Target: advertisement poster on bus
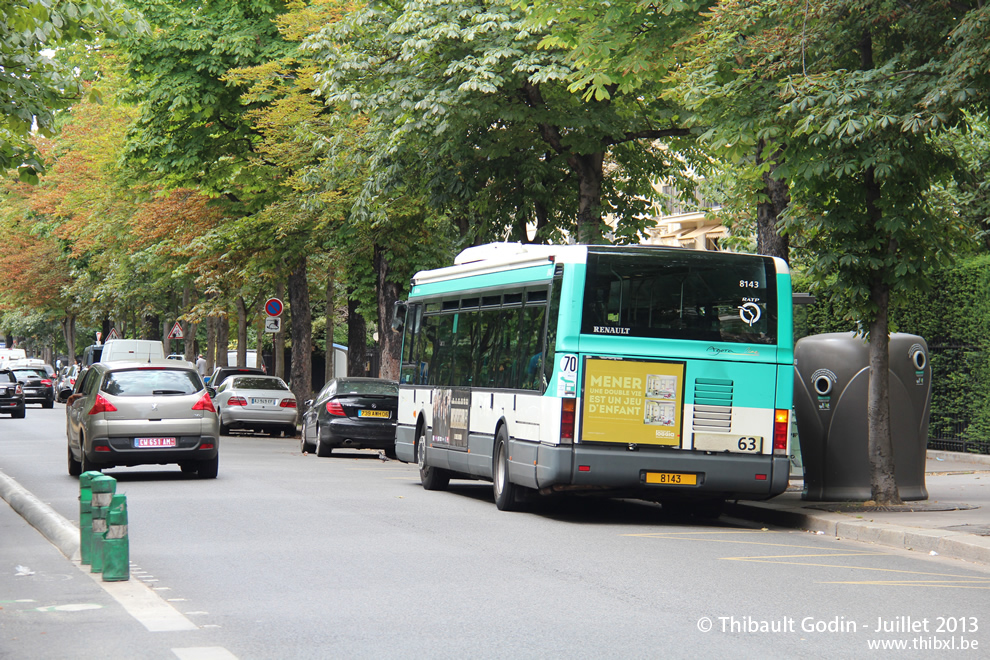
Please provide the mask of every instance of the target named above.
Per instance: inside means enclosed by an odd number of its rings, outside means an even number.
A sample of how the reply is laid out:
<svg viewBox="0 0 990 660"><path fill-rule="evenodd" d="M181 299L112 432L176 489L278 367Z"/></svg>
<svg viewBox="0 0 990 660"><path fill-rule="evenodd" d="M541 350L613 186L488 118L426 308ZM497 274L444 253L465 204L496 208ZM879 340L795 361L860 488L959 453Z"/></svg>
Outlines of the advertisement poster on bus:
<svg viewBox="0 0 990 660"><path fill-rule="evenodd" d="M453 448L467 449L470 406L470 389L439 389L433 403L433 442L446 444Z"/></svg>
<svg viewBox="0 0 990 660"><path fill-rule="evenodd" d="M607 442L677 446L681 445L682 429L684 363L587 358L584 365L583 406L581 440L588 442Z"/></svg>

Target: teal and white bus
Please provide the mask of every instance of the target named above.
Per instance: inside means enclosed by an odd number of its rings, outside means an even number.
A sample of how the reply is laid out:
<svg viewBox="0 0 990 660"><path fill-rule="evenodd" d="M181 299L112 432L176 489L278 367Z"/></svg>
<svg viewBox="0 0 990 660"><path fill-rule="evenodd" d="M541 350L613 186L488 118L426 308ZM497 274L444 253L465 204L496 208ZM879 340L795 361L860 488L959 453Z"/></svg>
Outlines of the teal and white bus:
<svg viewBox="0 0 990 660"><path fill-rule="evenodd" d="M446 489L450 479L492 480L496 505L503 510L515 508L530 493L581 492L638 498L715 511L727 499L768 499L786 490L789 472L789 421L793 392L792 291L787 263L772 257L651 246L531 245L500 243L468 248L457 257L454 266L416 273L408 300L396 304L394 327L403 332L396 453L401 461L418 463L423 486L429 490Z"/></svg>

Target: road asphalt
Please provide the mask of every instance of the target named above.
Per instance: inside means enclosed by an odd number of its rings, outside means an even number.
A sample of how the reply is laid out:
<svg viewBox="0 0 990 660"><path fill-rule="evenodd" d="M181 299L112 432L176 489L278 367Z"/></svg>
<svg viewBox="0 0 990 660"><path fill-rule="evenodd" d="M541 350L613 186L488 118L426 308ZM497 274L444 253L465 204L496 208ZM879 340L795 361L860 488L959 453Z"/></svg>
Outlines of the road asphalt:
<svg viewBox="0 0 990 660"><path fill-rule="evenodd" d="M802 497L802 481L792 481L786 493L766 502L740 501L728 503L725 514L734 518L903 549L916 551L990 565L990 456L937 451L928 451L926 467L926 484L929 494L929 500L882 509L855 503L830 503L806 501ZM0 496L19 514L67 557L78 561L78 527L45 504L0 470ZM38 536L37 543L45 542Z"/></svg>

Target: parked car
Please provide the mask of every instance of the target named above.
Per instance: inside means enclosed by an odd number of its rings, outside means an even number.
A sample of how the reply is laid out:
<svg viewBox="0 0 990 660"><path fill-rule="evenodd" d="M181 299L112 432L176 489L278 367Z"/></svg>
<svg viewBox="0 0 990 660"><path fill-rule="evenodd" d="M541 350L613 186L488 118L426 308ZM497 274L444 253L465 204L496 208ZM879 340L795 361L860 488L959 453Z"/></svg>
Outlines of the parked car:
<svg viewBox="0 0 990 660"><path fill-rule="evenodd" d="M261 368L247 367L228 366L226 367L216 367L211 375L205 379L207 384L214 390L220 386L230 375L248 375L252 374L259 375L265 375L265 373Z"/></svg>
<svg viewBox="0 0 990 660"><path fill-rule="evenodd" d="M251 374L227 377L215 392L214 401L220 415L220 432L225 435L232 429L243 429L274 433L280 433L285 437L296 437L297 402L294 395L282 379L272 376Z"/></svg>
<svg viewBox="0 0 990 660"><path fill-rule="evenodd" d="M44 408L54 408L55 390L53 380L43 367L12 367L11 371L17 380L22 383L25 403L39 403Z"/></svg>
<svg viewBox="0 0 990 660"><path fill-rule="evenodd" d="M13 372L8 369L0 367L0 413L5 414L9 414L14 418L25 418L25 402L23 388L23 384L19 382Z"/></svg>
<svg viewBox="0 0 990 660"><path fill-rule="evenodd" d="M64 403L73 390L80 371L79 365L74 364L62 368L55 382L55 399L57 402Z"/></svg>
<svg viewBox="0 0 990 660"><path fill-rule="evenodd" d="M194 365L162 359L152 361L96 363L85 370L66 406L67 423L68 469L70 475L77 476L83 471L100 470L119 465L123 466L178 463L183 472L196 474L201 478L215 478L218 472L219 418L214 405Z"/></svg>
<svg viewBox="0 0 990 660"><path fill-rule="evenodd" d="M325 457L331 455L332 450L337 447L382 449L388 457L395 458L395 438L398 403L398 387L396 381L380 379L354 377L333 379L326 384L314 399L305 402L306 408L302 419L301 448L304 453L315 451L318 456Z"/></svg>

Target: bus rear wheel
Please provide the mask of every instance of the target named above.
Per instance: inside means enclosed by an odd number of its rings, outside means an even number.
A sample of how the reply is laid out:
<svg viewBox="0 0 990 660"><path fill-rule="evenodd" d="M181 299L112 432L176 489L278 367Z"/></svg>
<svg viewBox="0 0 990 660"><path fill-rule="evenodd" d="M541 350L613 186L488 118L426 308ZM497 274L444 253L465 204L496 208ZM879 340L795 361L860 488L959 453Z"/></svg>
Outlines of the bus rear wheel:
<svg viewBox="0 0 990 660"><path fill-rule="evenodd" d="M496 506L499 510L506 511L516 510L518 505L519 488L509 480L508 465L508 439L504 425L497 433L496 438L493 462L493 490Z"/></svg>
<svg viewBox="0 0 990 660"><path fill-rule="evenodd" d="M448 486L450 477L448 472L440 468L427 466L426 463L426 451L427 439L425 430L420 433L416 448L417 458L422 486L427 490L445 490Z"/></svg>

